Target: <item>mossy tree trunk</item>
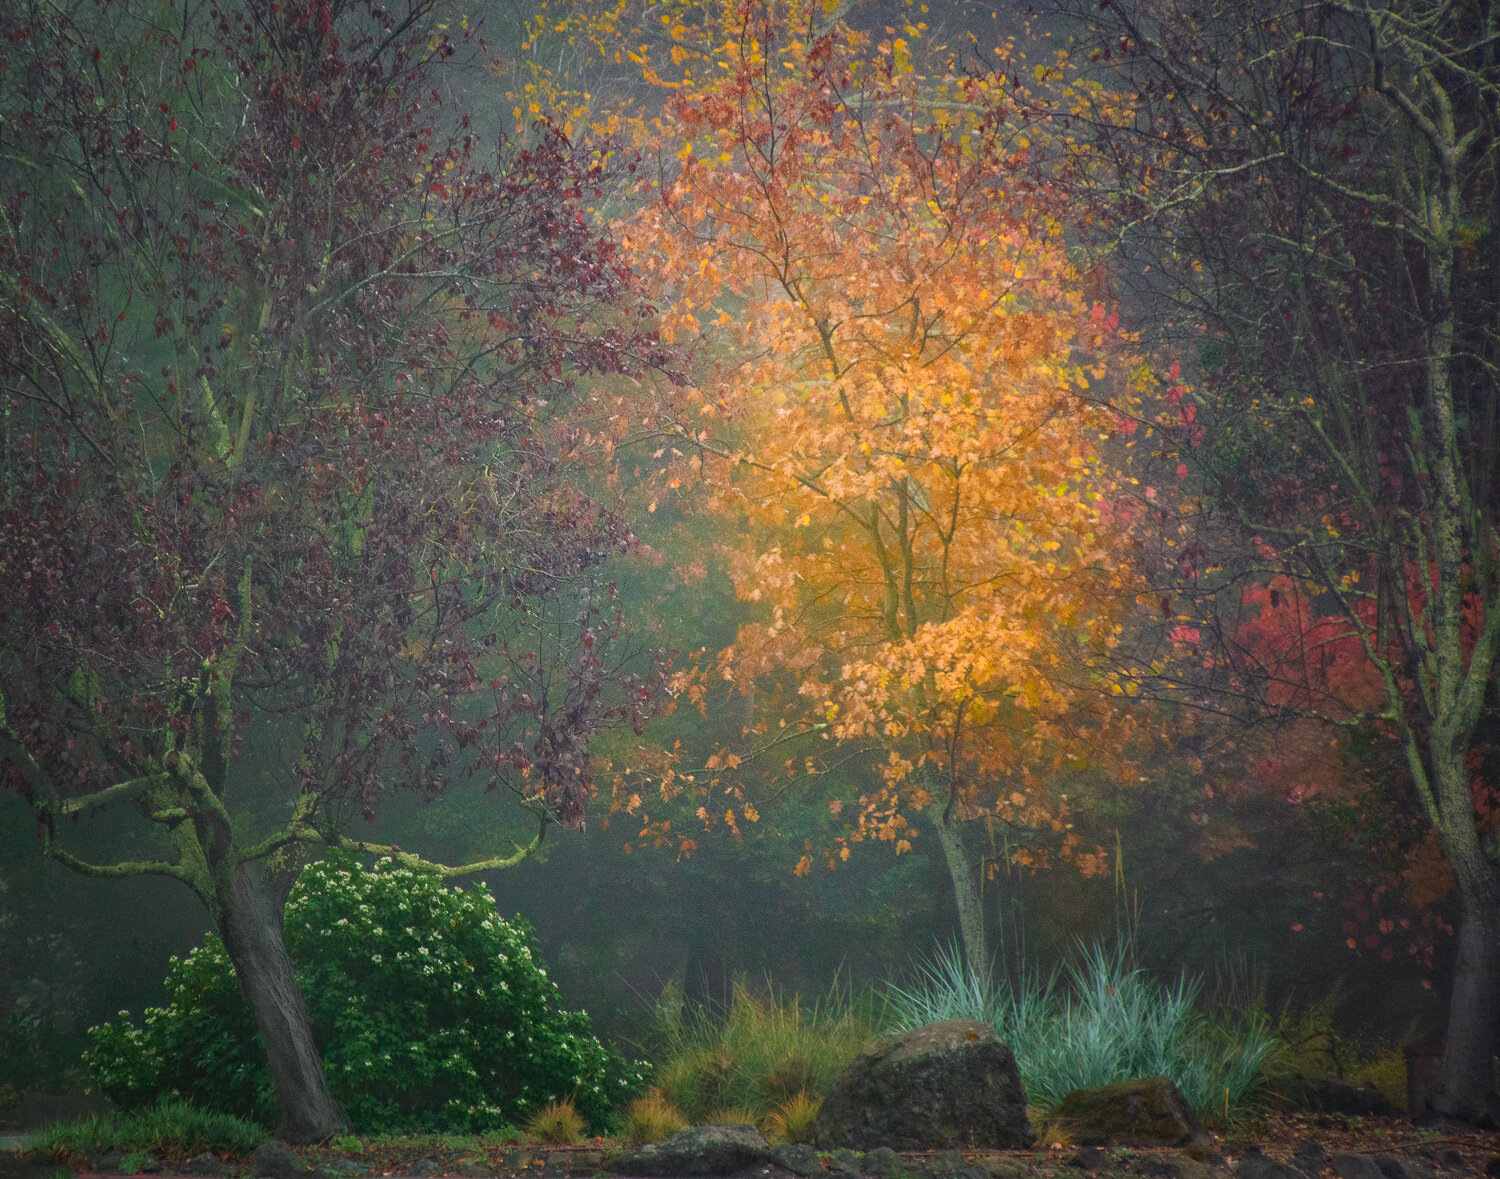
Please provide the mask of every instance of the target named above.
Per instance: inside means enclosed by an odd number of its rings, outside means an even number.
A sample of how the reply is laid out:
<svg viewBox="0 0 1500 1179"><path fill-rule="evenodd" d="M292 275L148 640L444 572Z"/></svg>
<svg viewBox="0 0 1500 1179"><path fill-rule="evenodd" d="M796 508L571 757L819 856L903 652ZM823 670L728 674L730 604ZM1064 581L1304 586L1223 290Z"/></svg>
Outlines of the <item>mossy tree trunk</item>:
<svg viewBox="0 0 1500 1179"><path fill-rule="evenodd" d="M1458 937L1458 955L1449 1006L1449 1019L1436 1088L1427 1098L1434 1109L1475 1124L1493 1124L1493 1047L1500 1042L1500 902L1492 889L1488 896L1461 890L1461 919Z"/></svg>
<svg viewBox="0 0 1500 1179"><path fill-rule="evenodd" d="M329 1089L307 1010L285 947L280 916L263 895L246 864L236 862L215 875L225 881L216 898L216 925L263 1043L280 1116L275 1136L294 1145L321 1142L349 1126L348 1115Z"/></svg>
<svg viewBox="0 0 1500 1179"><path fill-rule="evenodd" d="M988 970L990 961L984 924L982 897L974 868L964 849L960 822L946 809L934 810L932 821L952 883L965 959L970 971L982 974Z"/></svg>

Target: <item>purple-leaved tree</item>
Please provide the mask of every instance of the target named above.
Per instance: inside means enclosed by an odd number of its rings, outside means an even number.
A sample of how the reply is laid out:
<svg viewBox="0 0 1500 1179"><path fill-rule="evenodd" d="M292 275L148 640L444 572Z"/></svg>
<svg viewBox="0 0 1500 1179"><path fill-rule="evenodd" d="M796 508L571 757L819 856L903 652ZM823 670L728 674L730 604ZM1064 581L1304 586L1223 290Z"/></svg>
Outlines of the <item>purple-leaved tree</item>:
<svg viewBox="0 0 1500 1179"><path fill-rule="evenodd" d="M631 540L626 525L570 486L564 409L578 379L667 365L624 264L588 214L609 179L604 163L546 128L527 149L480 150L466 118L442 121L435 73L457 52L425 1L300 0L189 5L130 0L75 10L23 1L0 14L0 549L0 767L34 810L45 854L87 875L170 875L201 898L226 946L265 1043L286 1140L317 1141L347 1122L329 1091L281 938L280 905L293 870L321 845L418 858L351 839L346 825L394 786L439 791L464 778L511 795L536 818L532 844L450 872L505 866L525 857L552 822L579 823L590 792L588 738L604 724L638 722L652 706L657 680L610 667L621 615L600 565ZM68 847L75 820L95 812L122 835L122 858L94 863ZM285 754L271 798L239 755L249 733Z"/></svg>

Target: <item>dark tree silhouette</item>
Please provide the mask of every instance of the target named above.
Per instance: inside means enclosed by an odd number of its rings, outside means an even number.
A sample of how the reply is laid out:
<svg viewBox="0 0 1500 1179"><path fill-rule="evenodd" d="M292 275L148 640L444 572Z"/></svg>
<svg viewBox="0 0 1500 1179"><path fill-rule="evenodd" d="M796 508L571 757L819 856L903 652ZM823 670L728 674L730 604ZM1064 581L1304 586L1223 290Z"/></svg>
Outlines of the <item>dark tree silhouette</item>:
<svg viewBox="0 0 1500 1179"><path fill-rule="evenodd" d="M95 877L155 873L183 881L210 910L265 1043L286 1139L316 1141L346 1122L328 1089L280 936L280 904L293 871L318 844L417 857L351 840L345 826L392 786L438 791L463 778L508 791L536 817L532 844L450 872L517 863L555 820L577 825L589 796L589 735L650 709L654 686L605 666L620 617L600 564L632 539L625 525L569 487L566 432L555 419L579 376L633 371L664 362L612 242L592 228L587 208L608 181L603 164L546 127L526 151L501 145L483 162L465 117L441 125L436 73L456 52L425 0L388 8L369 0L187 5L143 1L77 9L20 2L0 14L0 285L0 766L33 808L46 855ZM65 846L78 818L98 811L120 839L120 859L93 863ZM252 730L288 753L272 798L238 754Z"/></svg>
<svg viewBox="0 0 1500 1179"><path fill-rule="evenodd" d="M1177 0L1109 0L1075 7L1104 84L1093 106L1073 113L1093 128L1081 157L1142 308L1150 308L1156 330L1199 361L1204 378L1198 390L1172 389L1184 413L1163 434L1204 476L1213 527L1244 540L1244 571L1264 585L1284 576L1313 613L1293 628L1302 637L1288 659L1252 666L1256 650L1236 651L1237 689L1261 680L1265 705L1346 725L1379 723L1403 755L1390 789L1411 788L1452 869L1462 921L1441 1076L1431 1100L1439 1111L1477 1120L1496 1118L1491 1055L1500 1032L1500 832L1495 823L1497 784L1485 780L1476 741L1495 723L1500 631L1500 289L1494 242L1500 183L1500 32L1492 6L1481 1L1178 4ZM1329 663L1357 649L1360 667L1334 674ZM1271 589L1270 607L1291 609L1288 593Z"/></svg>

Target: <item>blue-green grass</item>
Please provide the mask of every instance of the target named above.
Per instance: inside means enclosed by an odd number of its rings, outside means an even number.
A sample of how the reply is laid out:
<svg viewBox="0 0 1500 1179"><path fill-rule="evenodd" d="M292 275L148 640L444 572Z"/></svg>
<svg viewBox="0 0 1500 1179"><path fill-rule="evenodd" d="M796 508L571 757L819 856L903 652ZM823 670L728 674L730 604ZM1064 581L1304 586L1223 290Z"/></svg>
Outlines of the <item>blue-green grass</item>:
<svg viewBox="0 0 1500 1179"><path fill-rule="evenodd" d="M1023 970L1015 982L971 968L953 946L919 964L909 985L889 984L885 992L889 1030L898 1031L943 1019L972 1019L990 1024L1014 1052L1030 1102L1050 1111L1069 1091L1162 1074L1172 1079L1195 1114L1208 1125L1221 1125L1252 1112L1261 1096L1265 1077L1280 1047L1262 1011L1232 1013L1209 1010L1202 1000L1202 982L1184 972L1164 983L1130 964L1128 944L1112 950L1097 945L1083 950L1062 984L1058 975Z"/></svg>

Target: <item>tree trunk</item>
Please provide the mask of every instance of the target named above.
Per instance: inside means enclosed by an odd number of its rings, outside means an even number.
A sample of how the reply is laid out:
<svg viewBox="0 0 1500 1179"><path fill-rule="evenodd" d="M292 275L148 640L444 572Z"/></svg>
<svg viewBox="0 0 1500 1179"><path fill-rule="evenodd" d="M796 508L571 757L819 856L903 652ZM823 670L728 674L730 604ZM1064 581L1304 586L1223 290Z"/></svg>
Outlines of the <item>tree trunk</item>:
<svg viewBox="0 0 1500 1179"><path fill-rule="evenodd" d="M349 1127L348 1115L329 1090L307 1011L283 942L281 923L269 908L244 863L234 867L230 895L218 897L219 932L261 1036L280 1113L276 1137L295 1145L320 1142Z"/></svg>
<svg viewBox="0 0 1500 1179"><path fill-rule="evenodd" d="M952 881L965 959L971 972L986 974L991 967L984 929L982 900L973 872L962 845L960 824L942 811L934 811L933 821Z"/></svg>
<svg viewBox="0 0 1500 1179"><path fill-rule="evenodd" d="M1433 1111L1474 1124L1495 1127L1500 1116L1495 1093L1493 1055L1500 1037L1500 894L1500 890L1491 889L1488 894L1461 888L1461 912L1456 969L1450 1000L1448 1024L1436 1088L1428 1097Z"/></svg>

